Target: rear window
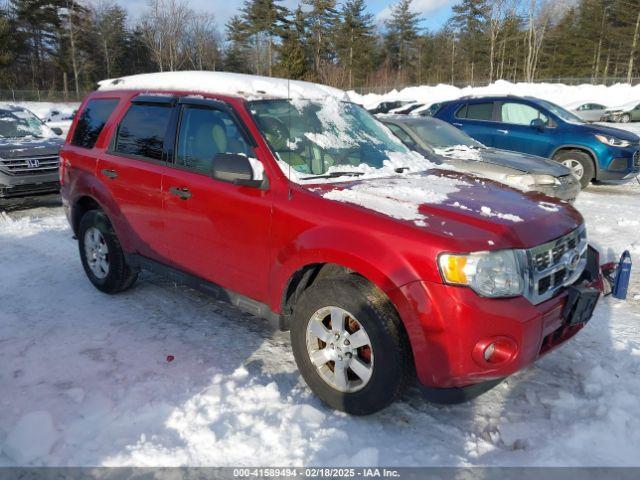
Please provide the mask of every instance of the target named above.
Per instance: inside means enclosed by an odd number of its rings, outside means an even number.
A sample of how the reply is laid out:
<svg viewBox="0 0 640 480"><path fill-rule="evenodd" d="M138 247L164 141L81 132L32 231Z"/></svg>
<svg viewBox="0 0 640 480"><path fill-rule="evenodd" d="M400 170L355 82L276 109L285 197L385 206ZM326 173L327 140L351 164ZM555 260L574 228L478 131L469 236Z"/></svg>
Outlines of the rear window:
<svg viewBox="0 0 640 480"><path fill-rule="evenodd" d="M161 160L162 156L165 134L173 107L168 105L150 104L133 104L126 113L119 126L114 151L121 154L132 155L154 160Z"/></svg>
<svg viewBox="0 0 640 480"><path fill-rule="evenodd" d="M109 117L118 104L119 99L95 99L89 101L78 119L71 143L73 145L89 149L94 147L98 137L105 125Z"/></svg>
<svg viewBox="0 0 640 480"><path fill-rule="evenodd" d="M457 118L464 118L476 120L487 120L489 121L493 119L493 102L484 102L480 103L474 103L468 104L461 108L457 113Z"/></svg>

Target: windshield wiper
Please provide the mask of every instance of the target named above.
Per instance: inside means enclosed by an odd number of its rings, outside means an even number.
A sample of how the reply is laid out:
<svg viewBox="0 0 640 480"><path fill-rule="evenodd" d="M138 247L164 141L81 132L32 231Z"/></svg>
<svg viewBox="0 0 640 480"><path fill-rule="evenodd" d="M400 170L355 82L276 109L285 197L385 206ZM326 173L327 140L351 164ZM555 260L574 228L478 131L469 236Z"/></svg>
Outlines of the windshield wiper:
<svg viewBox="0 0 640 480"><path fill-rule="evenodd" d="M360 176L364 174L364 172L356 171L338 171L325 174L306 177L305 176L302 180L318 179L323 178L335 178L343 176Z"/></svg>

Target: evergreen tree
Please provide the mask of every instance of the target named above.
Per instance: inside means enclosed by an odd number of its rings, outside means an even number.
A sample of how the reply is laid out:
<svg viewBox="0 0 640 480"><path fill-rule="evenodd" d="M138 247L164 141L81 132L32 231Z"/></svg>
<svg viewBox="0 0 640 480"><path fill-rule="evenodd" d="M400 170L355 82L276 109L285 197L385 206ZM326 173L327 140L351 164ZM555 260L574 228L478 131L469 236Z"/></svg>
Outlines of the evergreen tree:
<svg viewBox="0 0 640 480"><path fill-rule="evenodd" d="M226 25L226 33L228 41L228 45L224 57L224 69L228 71L243 73L250 73L251 69L249 35L247 31L247 26L241 17L236 15L229 20Z"/></svg>
<svg viewBox="0 0 640 480"><path fill-rule="evenodd" d="M294 79L305 79L309 74L309 67L308 62L307 47L305 43L306 31L306 22L304 14L300 6L298 6L295 11L291 20L287 22L281 33L281 43L278 48L279 59L277 65L278 74L284 77Z"/></svg>
<svg viewBox="0 0 640 480"><path fill-rule="evenodd" d="M390 19L385 22L386 30L385 41L386 47L392 66L401 72L410 66L413 67L412 63L416 59L417 49L417 42L419 35L419 29L420 15L411 10L412 5L412 0L401 0L391 7L391 14Z"/></svg>
<svg viewBox="0 0 640 480"><path fill-rule="evenodd" d="M321 81L326 78L326 67L335 59L334 33L338 23L338 14L335 0L303 0L303 4L307 5L309 9L307 16L308 27L307 32L307 43L310 48L313 67L313 78Z"/></svg>
<svg viewBox="0 0 640 480"><path fill-rule="evenodd" d="M356 84L361 84L373 67L375 51L375 33L374 18L372 14L366 12L366 4L364 0L347 0L343 5L340 12L341 20L336 37L336 49L339 62L348 72L347 88L351 89Z"/></svg>
<svg viewBox="0 0 640 480"><path fill-rule="evenodd" d="M487 0L462 0L460 3L452 7L453 15L451 19L451 26L456 31L459 42L459 57L462 61L460 65L469 69L469 77L473 83L474 77L478 77L478 72L486 71L488 63L488 25L489 21L490 7ZM486 79L490 76L486 74Z"/></svg>

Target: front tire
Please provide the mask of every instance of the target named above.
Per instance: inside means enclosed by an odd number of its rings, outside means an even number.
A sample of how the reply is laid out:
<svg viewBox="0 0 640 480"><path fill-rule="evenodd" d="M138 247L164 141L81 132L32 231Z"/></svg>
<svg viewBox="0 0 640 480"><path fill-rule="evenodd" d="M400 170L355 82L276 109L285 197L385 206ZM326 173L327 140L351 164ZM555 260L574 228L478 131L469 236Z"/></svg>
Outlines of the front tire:
<svg viewBox="0 0 640 480"><path fill-rule="evenodd" d="M565 150L556 154L553 159L569 168L578 177L582 189L586 188L593 179L594 178L595 170L592 158L587 153L577 150Z"/></svg>
<svg viewBox="0 0 640 480"><path fill-rule="evenodd" d="M131 269L126 262L125 257L116 234L106 214L99 210L91 210L84 214L78 228L78 239L79 251L83 267L87 276L93 285L102 292L113 294L126 290L134 284L137 278L137 272Z"/></svg>
<svg viewBox="0 0 640 480"><path fill-rule="evenodd" d="M631 120L631 115L628 113L624 113L620 118L620 122L623 123L629 123Z"/></svg>
<svg viewBox="0 0 640 480"><path fill-rule="evenodd" d="M411 379L413 372L413 360L408 340L401 321L389 300L378 290L363 278L356 275L345 275L340 277L321 280L307 289L295 306L291 332L292 348L297 365L308 386L321 400L332 408L356 415L372 414L386 407L399 397Z"/></svg>

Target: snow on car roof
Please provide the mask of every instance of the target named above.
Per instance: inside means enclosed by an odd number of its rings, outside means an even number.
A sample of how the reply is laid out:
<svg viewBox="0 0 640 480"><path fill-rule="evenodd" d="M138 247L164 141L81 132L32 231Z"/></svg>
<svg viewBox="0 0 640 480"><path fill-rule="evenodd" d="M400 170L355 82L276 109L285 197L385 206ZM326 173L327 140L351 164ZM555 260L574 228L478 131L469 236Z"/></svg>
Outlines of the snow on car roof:
<svg viewBox="0 0 640 480"><path fill-rule="evenodd" d="M329 96L348 101L349 97L345 91L324 85L301 81L226 72L194 71L180 71L178 72L165 72L135 75L99 81L99 91L116 90L175 90L204 93L235 95L250 99L270 97L287 98L323 99Z"/></svg>

